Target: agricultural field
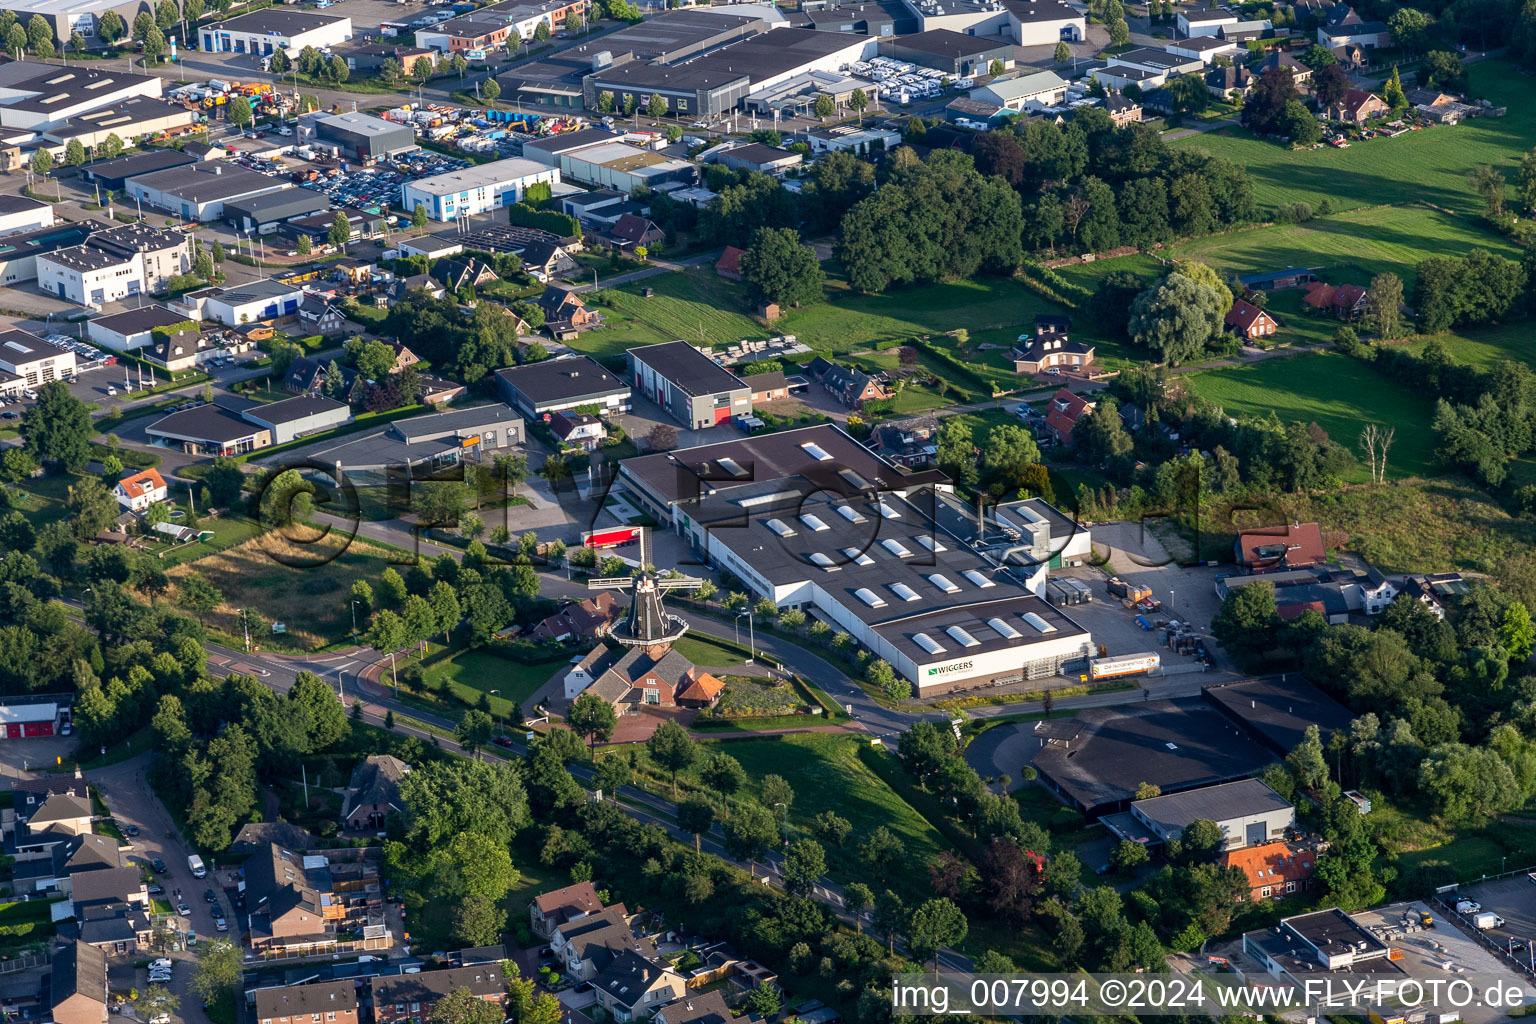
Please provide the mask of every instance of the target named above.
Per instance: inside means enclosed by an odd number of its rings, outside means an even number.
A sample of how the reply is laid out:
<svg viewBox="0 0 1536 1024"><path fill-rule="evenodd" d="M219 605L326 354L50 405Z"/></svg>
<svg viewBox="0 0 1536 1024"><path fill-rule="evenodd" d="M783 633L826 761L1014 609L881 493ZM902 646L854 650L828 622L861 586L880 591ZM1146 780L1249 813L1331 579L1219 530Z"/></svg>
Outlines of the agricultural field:
<svg viewBox="0 0 1536 1024"><path fill-rule="evenodd" d="M1325 268L1321 276L1331 283L1367 283L1372 275L1389 270L1403 279L1406 292L1411 293L1415 281L1414 266L1429 255L1460 257L1478 247L1517 260L1521 251L1502 237L1482 228L1471 216L1452 214L1420 204L1403 206L1380 206L1360 209L1299 224L1269 226L1236 231L1181 243L1172 250L1178 258L1198 260L1210 264L1223 278L1293 266Z"/></svg>
<svg viewBox="0 0 1536 1024"><path fill-rule="evenodd" d="M1283 421L1317 422L1335 441L1354 452L1359 431L1367 424L1375 423L1396 428L1396 439L1390 454L1389 478L1432 475L1433 438L1424 401L1411 390L1386 379L1365 364L1332 351L1286 358L1274 358L1255 363L1192 374L1183 379L1193 392L1222 406L1229 414L1263 416L1272 411ZM1368 472L1363 465L1355 471L1356 482L1366 482Z"/></svg>
<svg viewBox="0 0 1536 1024"><path fill-rule="evenodd" d="M1471 94L1508 108L1503 118L1474 118L1458 126L1434 127L1397 137L1355 141L1349 149L1324 148L1294 151L1273 142L1256 139L1241 129L1227 129L1175 140L1171 146L1206 150L1247 168L1258 204L1271 207L1304 201L1316 208L1326 199L1337 209L1424 201L1471 217L1481 212L1481 201L1473 195L1466 182L1467 171L1482 163L1513 170L1513 161L1536 143L1536 111L1528 102L1528 80L1504 61L1489 60L1468 65Z"/></svg>

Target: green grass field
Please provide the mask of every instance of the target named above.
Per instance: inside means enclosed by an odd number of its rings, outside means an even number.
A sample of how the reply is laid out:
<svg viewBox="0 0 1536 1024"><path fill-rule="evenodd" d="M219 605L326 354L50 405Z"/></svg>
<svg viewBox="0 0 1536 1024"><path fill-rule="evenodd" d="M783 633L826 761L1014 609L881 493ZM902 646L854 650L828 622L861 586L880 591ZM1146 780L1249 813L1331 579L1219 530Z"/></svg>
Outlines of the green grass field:
<svg viewBox="0 0 1536 1024"><path fill-rule="evenodd" d="M1415 264L1431 255L1458 257L1479 246L1504 257L1519 259L1519 248L1483 228L1470 216L1455 215L1419 205L1401 207L1371 207L1295 225L1276 225L1215 235L1179 244L1173 251L1180 258L1207 262L1224 277L1292 266L1341 268L1324 276L1333 284L1355 280L1364 285L1376 273L1391 271L1402 277L1407 292L1413 290Z"/></svg>
<svg viewBox="0 0 1536 1024"><path fill-rule="evenodd" d="M725 646L714 642L700 634L694 633L683 638L674 645L675 649L695 664L713 668L729 668L743 663L743 656ZM749 638L748 633L744 631L742 635L742 644L746 644Z"/></svg>
<svg viewBox="0 0 1536 1024"><path fill-rule="evenodd" d="M505 716L510 712L513 703L527 704L529 697L558 671L569 664L571 653L556 652L548 659L529 664L506 656L493 646L457 650L428 664L424 672L430 686L436 687L446 685L458 696L473 703L478 701L480 694L498 690L499 694L491 699L493 714Z"/></svg>
<svg viewBox="0 0 1536 1024"><path fill-rule="evenodd" d="M1437 336L1455 361L1482 369L1488 369L1500 361L1514 360L1536 368L1536 338L1533 334L1529 322L1518 322L1470 329L1464 332ZM1420 339L1413 344L1413 351L1421 351L1429 339Z"/></svg>
<svg viewBox="0 0 1536 1024"><path fill-rule="evenodd" d="M1193 392L1222 406L1229 414L1262 416L1273 410L1282 421L1316 421L1335 441L1353 452L1360 430L1369 422L1396 427L1396 438L1389 457L1391 477L1431 475L1433 440L1424 399L1406 388L1385 379L1366 364L1329 351L1192 374L1185 379ZM1354 475L1364 483L1368 471L1362 465Z"/></svg>
<svg viewBox="0 0 1536 1024"><path fill-rule="evenodd" d="M853 826L853 835L843 847L827 847L828 872L835 878L865 880L875 888L898 887L912 894L926 889L926 863L948 846L936 828L860 760L857 747L867 741L849 734L805 733L771 737L709 741L705 749L722 751L739 760L751 779L746 791L736 796L755 800L760 779L767 774L779 774L796 792L788 817L792 838L807 834L816 815L831 810L846 818ZM906 852L894 876L876 878L857 856L857 848L862 839L881 824L888 828L905 844Z"/></svg>
<svg viewBox="0 0 1536 1024"><path fill-rule="evenodd" d="M601 358L621 355L631 347L675 340L718 346L733 344L744 339L765 338L777 334L749 316L746 298L741 285L716 277L708 266L682 272L665 274L615 288L602 290L594 303L605 318L607 327L582 333L571 347ZM655 292L649 299L641 296L642 287L651 287Z"/></svg>
<svg viewBox="0 0 1536 1024"><path fill-rule="evenodd" d="M1480 213L1481 203L1467 187L1466 173L1479 164L1492 164L1513 172L1512 162L1536 143L1536 110L1527 102L1529 85L1525 77L1505 62L1491 60L1468 65L1472 94L1508 108L1505 118L1474 118L1459 126L1429 128L1398 137L1356 141L1349 149L1290 150L1273 142L1258 140L1237 128L1179 139L1171 146L1205 150L1232 160L1248 170L1258 204L1269 207L1303 200L1315 208L1326 198L1336 210L1360 206L1425 201L1469 215Z"/></svg>

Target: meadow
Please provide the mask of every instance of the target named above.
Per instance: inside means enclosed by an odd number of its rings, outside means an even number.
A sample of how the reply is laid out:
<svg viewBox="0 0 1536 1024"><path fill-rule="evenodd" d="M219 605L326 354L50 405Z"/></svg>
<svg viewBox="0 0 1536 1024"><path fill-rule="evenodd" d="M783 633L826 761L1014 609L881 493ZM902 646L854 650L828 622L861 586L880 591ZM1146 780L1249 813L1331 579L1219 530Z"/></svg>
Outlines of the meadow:
<svg viewBox="0 0 1536 1024"><path fill-rule="evenodd" d="M1397 137L1355 141L1349 149L1291 150L1273 142L1255 138L1242 129L1226 129L1173 141L1171 146L1205 150L1232 160L1248 170L1259 205L1269 207L1305 201L1316 208L1326 200L1336 209L1423 201L1470 216L1481 212L1481 201L1470 192L1465 174L1478 164L1491 164L1513 173L1515 161L1536 143L1536 110L1528 103L1528 80L1506 62L1491 60L1468 65L1471 94L1508 109L1504 118L1474 118L1458 126L1436 126Z"/></svg>
<svg viewBox="0 0 1536 1024"><path fill-rule="evenodd" d="M1222 406L1229 415L1263 416L1273 410L1281 421L1317 422L1334 440L1354 453L1361 428L1371 422L1395 428L1397 436L1389 457L1389 479L1432 474L1434 441L1424 400L1410 390L1386 379L1366 364L1334 352L1267 359L1261 362L1192 374L1183 379L1192 392ZM1356 482L1365 482L1369 471L1362 465L1352 474Z"/></svg>
<svg viewBox="0 0 1536 1024"><path fill-rule="evenodd" d="M1367 283L1374 274L1390 271L1402 278L1407 294L1414 288L1416 263L1430 256L1460 257L1479 247L1508 258L1519 259L1520 250L1505 239L1483 228L1473 217L1454 214L1420 204L1401 206L1379 206L1359 209L1298 224L1275 225L1230 232L1184 242L1172 249L1177 258L1203 261L1226 277L1296 266L1325 269L1320 276L1332 283Z"/></svg>

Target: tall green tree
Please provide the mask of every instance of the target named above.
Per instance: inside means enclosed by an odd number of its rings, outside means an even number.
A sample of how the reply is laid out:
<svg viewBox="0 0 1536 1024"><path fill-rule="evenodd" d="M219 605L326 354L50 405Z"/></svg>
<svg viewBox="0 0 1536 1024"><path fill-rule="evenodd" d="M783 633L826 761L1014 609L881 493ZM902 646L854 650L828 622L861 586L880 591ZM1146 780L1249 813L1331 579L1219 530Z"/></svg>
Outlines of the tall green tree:
<svg viewBox="0 0 1536 1024"><path fill-rule="evenodd" d="M23 412L20 431L27 452L40 463L52 463L72 472L84 469L90 458L90 439L97 433L85 403L70 392L67 384L62 381L49 381L37 389L37 402Z"/></svg>
<svg viewBox="0 0 1536 1024"><path fill-rule="evenodd" d="M677 773L690 766L698 756L698 748L685 729L668 718L646 742L646 751L651 760L670 774L673 799L677 794Z"/></svg>
<svg viewBox="0 0 1536 1024"><path fill-rule="evenodd" d="M581 693L572 704L566 715L566 720L571 729L588 742L590 750L595 751L595 743L600 740L605 742L610 738L617 723L617 717L613 705L603 698L592 693Z"/></svg>

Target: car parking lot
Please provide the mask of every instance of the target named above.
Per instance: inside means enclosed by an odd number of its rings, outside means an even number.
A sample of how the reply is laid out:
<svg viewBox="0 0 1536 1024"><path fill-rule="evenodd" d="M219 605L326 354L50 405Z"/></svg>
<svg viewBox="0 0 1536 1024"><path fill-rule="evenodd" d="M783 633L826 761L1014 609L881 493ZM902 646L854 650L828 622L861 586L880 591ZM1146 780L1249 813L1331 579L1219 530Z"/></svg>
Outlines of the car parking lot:
<svg viewBox="0 0 1536 1024"><path fill-rule="evenodd" d="M429 152L406 153L369 168L330 168L314 181L304 183L324 194L339 206L362 208L377 207L384 209L400 206L401 185L412 180L462 169L471 165L468 160Z"/></svg>
<svg viewBox="0 0 1536 1024"><path fill-rule="evenodd" d="M1446 897L1452 903L1458 898L1470 899L1480 905L1481 911L1494 913L1505 922L1502 926L1486 930L1481 934L1502 950L1501 958L1510 963L1519 963L1532 970L1536 970L1536 912L1536 882L1523 873L1512 877L1488 881L1461 887L1453 897ZM1463 926L1471 930L1470 915L1462 915L1469 922Z"/></svg>

